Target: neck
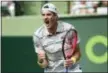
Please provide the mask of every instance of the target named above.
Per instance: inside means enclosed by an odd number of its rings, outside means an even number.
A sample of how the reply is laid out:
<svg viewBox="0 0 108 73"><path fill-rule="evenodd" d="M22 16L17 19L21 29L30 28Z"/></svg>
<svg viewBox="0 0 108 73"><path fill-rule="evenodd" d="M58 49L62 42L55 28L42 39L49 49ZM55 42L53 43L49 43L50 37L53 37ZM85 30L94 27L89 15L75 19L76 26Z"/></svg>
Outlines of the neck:
<svg viewBox="0 0 108 73"><path fill-rule="evenodd" d="M49 33L54 34L56 34L57 27L58 23L56 22L55 22L53 27L48 29L47 29Z"/></svg>

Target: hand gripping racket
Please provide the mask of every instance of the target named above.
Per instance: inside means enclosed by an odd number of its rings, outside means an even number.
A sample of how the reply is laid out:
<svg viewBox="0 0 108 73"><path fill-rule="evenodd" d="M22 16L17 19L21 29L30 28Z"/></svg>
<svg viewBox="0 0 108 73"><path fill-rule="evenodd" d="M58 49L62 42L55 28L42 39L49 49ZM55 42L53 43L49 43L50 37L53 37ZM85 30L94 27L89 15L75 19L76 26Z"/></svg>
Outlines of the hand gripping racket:
<svg viewBox="0 0 108 73"><path fill-rule="evenodd" d="M64 37L62 44L62 50L65 61L67 59L70 59L74 53L77 45L77 34L76 30L72 29L68 30L70 31L67 31L66 35ZM66 73L68 73L68 67L66 67Z"/></svg>

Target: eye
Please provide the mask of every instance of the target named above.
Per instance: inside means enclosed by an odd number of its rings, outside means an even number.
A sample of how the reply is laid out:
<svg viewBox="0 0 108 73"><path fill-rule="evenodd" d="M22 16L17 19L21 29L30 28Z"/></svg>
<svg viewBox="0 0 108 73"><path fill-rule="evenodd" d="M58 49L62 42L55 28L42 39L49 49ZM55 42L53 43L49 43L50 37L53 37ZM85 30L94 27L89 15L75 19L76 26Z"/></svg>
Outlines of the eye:
<svg viewBox="0 0 108 73"><path fill-rule="evenodd" d="M45 16L45 14L42 14L42 16Z"/></svg>
<svg viewBox="0 0 108 73"><path fill-rule="evenodd" d="M49 14L48 12L47 16L51 16L50 12Z"/></svg>

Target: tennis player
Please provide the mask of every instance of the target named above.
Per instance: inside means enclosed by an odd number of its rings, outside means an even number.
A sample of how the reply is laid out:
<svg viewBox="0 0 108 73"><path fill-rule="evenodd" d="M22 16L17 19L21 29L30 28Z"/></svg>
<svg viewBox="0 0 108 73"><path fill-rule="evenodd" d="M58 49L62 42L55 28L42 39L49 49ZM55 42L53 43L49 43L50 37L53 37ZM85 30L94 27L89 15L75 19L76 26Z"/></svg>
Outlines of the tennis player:
<svg viewBox="0 0 108 73"><path fill-rule="evenodd" d="M71 24L61 21L58 20L58 16L57 9L54 4L50 3L46 3L48 4L44 4L41 10L42 18L43 18L44 24L34 32L33 39L35 50L36 54L37 52L38 60L37 62L41 68L44 68L44 72L65 72L65 68L68 67L68 72L82 72L79 62L81 55L79 45L79 39L77 42L77 46L75 52L72 56L71 58L65 60L63 56L62 47L62 42L65 35L68 30L73 29L75 30L74 26ZM77 33L75 32L73 32L72 36L73 38L72 37L73 41L76 35L77 37Z"/></svg>

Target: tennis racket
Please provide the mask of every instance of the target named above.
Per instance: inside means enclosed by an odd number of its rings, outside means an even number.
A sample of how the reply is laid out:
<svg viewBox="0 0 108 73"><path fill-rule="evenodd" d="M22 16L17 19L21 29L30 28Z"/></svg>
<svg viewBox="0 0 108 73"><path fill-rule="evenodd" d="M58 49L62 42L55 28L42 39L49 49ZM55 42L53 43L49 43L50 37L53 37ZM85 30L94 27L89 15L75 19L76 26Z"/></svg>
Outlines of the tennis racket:
<svg viewBox="0 0 108 73"><path fill-rule="evenodd" d="M70 59L74 53L77 45L77 34L76 30L72 29L68 30L70 31L67 31L64 37L62 44L62 50L65 61L66 59ZM66 67L66 71L64 72L68 73L68 67Z"/></svg>

